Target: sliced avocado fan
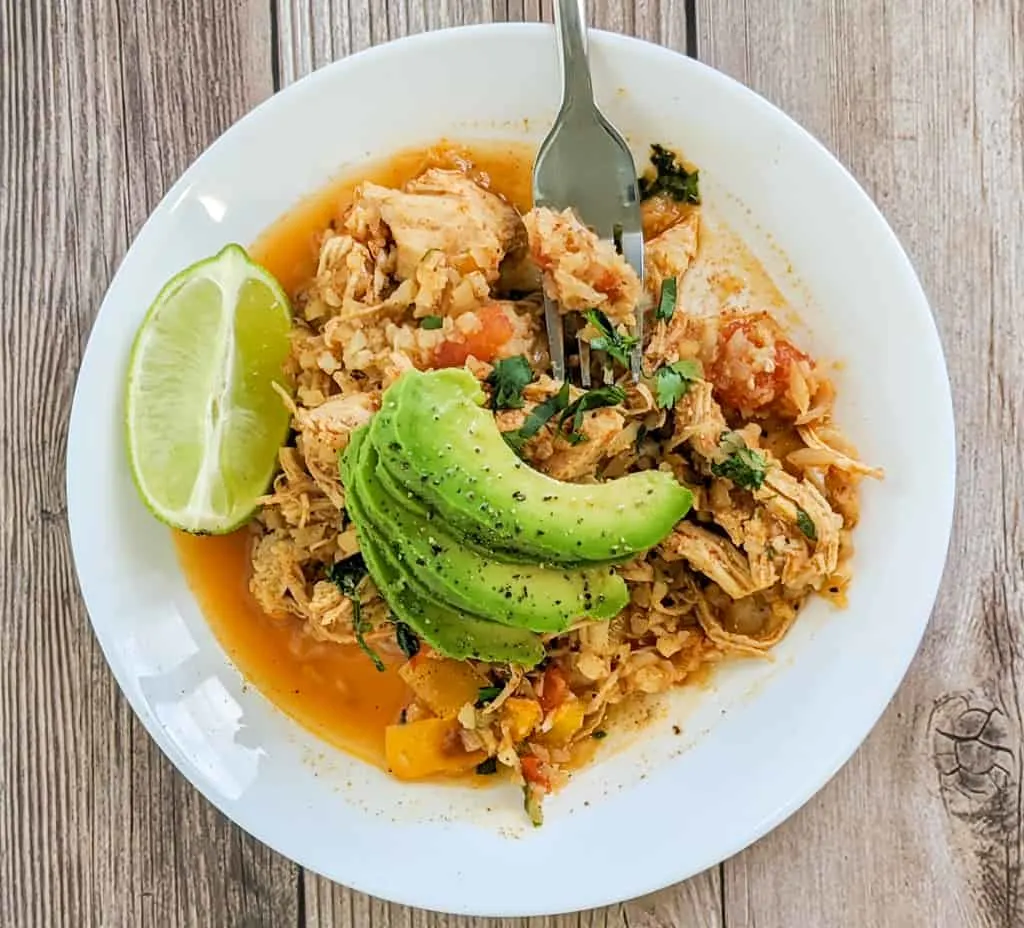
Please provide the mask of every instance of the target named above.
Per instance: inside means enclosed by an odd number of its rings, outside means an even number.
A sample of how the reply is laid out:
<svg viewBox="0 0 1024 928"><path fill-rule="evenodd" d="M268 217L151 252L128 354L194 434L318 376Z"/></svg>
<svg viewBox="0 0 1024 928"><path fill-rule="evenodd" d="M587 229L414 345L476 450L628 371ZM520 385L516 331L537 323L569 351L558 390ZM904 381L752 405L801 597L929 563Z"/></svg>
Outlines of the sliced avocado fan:
<svg viewBox="0 0 1024 928"><path fill-rule="evenodd" d="M404 574L384 543L376 534L359 505L358 496L350 494L347 498L347 506L356 523L361 552L368 569L382 595L397 619L405 624L430 646L445 656L458 660L471 659L533 667L544 658L544 647L539 636L527 630L502 625L465 613L453 610L438 602L421 595L409 575Z"/></svg>
<svg viewBox="0 0 1024 928"><path fill-rule="evenodd" d="M357 492L347 491L346 507L355 525L362 554L372 578L397 619L409 626L422 640L442 654L457 660L474 659L491 662L512 663L527 667L535 666L545 656L540 636L524 629L505 626L449 608L427 596L421 595L422 587L413 577L403 572L384 539L379 537L361 506ZM341 475L346 488L356 485L350 465L358 458L361 443L368 442L369 429L361 428L352 434L347 451L341 458Z"/></svg>
<svg viewBox="0 0 1024 928"><path fill-rule="evenodd" d="M537 632L562 633L580 616L606 620L618 614L629 600L624 580L607 567L580 569L503 562L449 534L442 527L442 519L417 515L388 494L377 478L378 454L371 441L358 440L349 472L351 484L346 489L355 494L368 522L388 541L395 559L442 601L502 624L523 627Z"/></svg>
<svg viewBox="0 0 1024 928"><path fill-rule="evenodd" d="M482 406L486 398L472 374L462 368L426 372L408 371L385 392L382 408L370 424L372 440L390 477L413 497L435 511L459 534L487 550L514 552L527 561L570 564L620 561L658 544L692 506L692 493L670 474L659 471L638 472L600 484L575 484L558 481L527 466L505 442L492 415Z"/></svg>
<svg viewBox="0 0 1024 928"><path fill-rule="evenodd" d="M533 666L544 657L541 634L561 634L581 619L608 620L628 604L628 589L609 564L629 557L660 542L690 507L692 495L669 474L647 471L602 484L580 485L563 483L529 468L505 443L492 416L482 406L485 397L468 371L450 369L426 373L408 372L385 392L382 409L369 424L353 432L340 464L347 504L369 572L393 613L440 653L459 660L468 658Z"/></svg>

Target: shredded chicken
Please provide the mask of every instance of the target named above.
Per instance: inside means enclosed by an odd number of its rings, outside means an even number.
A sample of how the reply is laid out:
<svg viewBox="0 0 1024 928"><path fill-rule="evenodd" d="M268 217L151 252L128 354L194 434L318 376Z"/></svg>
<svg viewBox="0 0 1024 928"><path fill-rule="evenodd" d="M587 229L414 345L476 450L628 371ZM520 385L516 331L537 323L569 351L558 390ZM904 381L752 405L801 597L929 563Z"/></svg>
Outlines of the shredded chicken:
<svg viewBox="0 0 1024 928"><path fill-rule="evenodd" d="M658 300L665 280L675 277L678 283L688 270L697 252L698 243L699 213L696 209L687 214L683 220L661 232L656 238L646 243L644 252L645 266L645 285L653 300ZM677 295L682 291L677 287Z"/></svg>
<svg viewBox="0 0 1024 928"><path fill-rule="evenodd" d="M452 746L502 764L533 798L563 781L571 764L582 762L622 711L641 705L639 697L665 692L726 655L765 655L784 637L807 597L816 591L840 603L851 577L852 529L859 517L858 483L882 472L863 463L831 422L835 391L823 369L787 339L780 324L761 305L688 312L682 297L684 278L706 272L698 249L702 207L657 196L643 203L647 294L626 261L569 213L537 209L522 217L458 154L432 153L429 169L397 190L366 182L321 238L317 270L297 293L287 372L296 389L286 400L295 432L279 453L280 468L253 527L250 588L261 609L274 616L295 616L314 641L355 643L354 603L331 578L337 565L359 552L359 534L346 509L337 463L353 429L371 419L385 389L409 369L465 364L493 401L492 374L500 360L523 354L537 372L550 367L540 310L541 288L567 312L601 308L621 332L672 276L677 279L677 303L671 319L647 326L642 382L620 377L624 402L586 412L575 444L558 432L558 412L521 449L525 462L559 480L589 482L656 468L669 470L694 493L693 509L662 543L616 569L629 586L629 605L609 623L581 619L563 634L543 636L547 660L531 671L483 663L471 667L496 698L482 702L474 684L458 712ZM359 587L362 641L399 660L390 608L370 581ZM515 430L563 385L541 373L521 390L522 407L493 411L499 431ZM657 383L658 368L684 359L701 362L704 375L667 405ZM715 476L728 455L721 442L726 432L764 460L750 478ZM400 717L406 723L442 717L416 695ZM419 656L441 660L424 645ZM570 402L584 394L573 387Z"/></svg>
<svg viewBox="0 0 1024 928"><path fill-rule="evenodd" d="M613 243L603 240L581 223L570 209L559 213L546 208L535 208L523 217L533 259L542 272L544 289L547 296L558 304L561 312L580 312L594 308L601 309L613 322L631 325L634 320L634 311L640 301L642 289L639 277L625 259L617 252Z"/></svg>
<svg viewBox="0 0 1024 928"><path fill-rule="evenodd" d="M710 640L723 651L754 657L770 657L770 650L782 640L797 616L797 610L792 604L782 601L768 602L756 595L734 602L729 608L720 611L711 608L709 600L700 600L697 604L697 614L701 627ZM736 628L737 624L743 624L757 631L741 631Z"/></svg>
<svg viewBox="0 0 1024 928"><path fill-rule="evenodd" d="M692 384L683 398L675 406L675 429L670 443L674 447L686 442L701 458L709 459L717 450L721 435L729 429L720 406L714 398L712 386L709 382L702 380Z"/></svg>
<svg viewBox="0 0 1024 928"><path fill-rule="evenodd" d="M783 582L788 586L799 588L810 585L820 586L821 582L834 572L838 562L840 530L842 526L842 518L836 515L822 495L810 482L799 480L779 467L770 467L767 472L764 486L754 494L776 517L799 527L802 514L812 524L816 540L806 539L813 547L813 554L805 563L790 565L783 571Z"/></svg>
<svg viewBox="0 0 1024 928"><path fill-rule="evenodd" d="M747 558L730 541L692 523L683 521L659 547L661 555L668 560L684 558L693 569L703 574L716 583L733 599L739 599L755 592L759 588L755 582Z"/></svg>
<svg viewBox="0 0 1024 928"><path fill-rule="evenodd" d="M554 479L572 482L596 477L599 466L608 456L610 450L622 434L625 418L614 409L599 409L585 415L581 428L585 440L573 445L561 437L556 440L552 454L539 467Z"/></svg>
<svg viewBox="0 0 1024 928"><path fill-rule="evenodd" d="M389 229L397 248L396 273L400 278L410 278L426 253L436 249L446 256L451 267L461 274L480 272L489 282L497 279L501 262L505 255L522 248L524 241L522 221L513 207L460 172L434 168L407 184L404 192L369 183L362 185L359 199L365 204L376 206L383 221Z"/></svg>
<svg viewBox="0 0 1024 928"><path fill-rule="evenodd" d="M333 397L314 409L297 409L295 419L300 432L298 447L313 478L327 496L340 508L344 505L344 497L338 474L338 455L346 446L351 432L369 421L378 406L372 398L364 393Z"/></svg>
<svg viewBox="0 0 1024 928"><path fill-rule="evenodd" d="M881 468L871 467L831 446L821 436L813 425L798 425L797 430L806 447L790 456L797 465L809 467L832 467L854 474L867 476L877 479L884 477L884 472Z"/></svg>

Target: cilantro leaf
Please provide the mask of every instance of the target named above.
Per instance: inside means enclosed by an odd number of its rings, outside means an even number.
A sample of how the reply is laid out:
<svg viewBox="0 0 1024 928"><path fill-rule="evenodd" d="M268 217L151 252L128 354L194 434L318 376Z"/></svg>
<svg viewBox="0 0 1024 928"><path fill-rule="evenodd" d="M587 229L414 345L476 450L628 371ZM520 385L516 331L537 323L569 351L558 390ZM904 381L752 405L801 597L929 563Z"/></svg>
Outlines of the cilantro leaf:
<svg viewBox="0 0 1024 928"><path fill-rule="evenodd" d="M684 359L673 364L664 366L658 369L655 375L655 384L656 400L658 407L663 409L672 408L688 391L691 383L701 378L703 372L699 362L691 359Z"/></svg>
<svg viewBox="0 0 1024 928"><path fill-rule="evenodd" d="M526 357L521 354L512 358L496 360L487 381L494 389L492 404L492 409L509 409L522 408L524 404L522 393L524 387L534 380L534 374Z"/></svg>
<svg viewBox="0 0 1024 928"><path fill-rule="evenodd" d="M678 161L675 154L660 144L652 144L651 149L650 161L654 169L654 176L644 175L639 180L639 190L642 201L660 194L666 195L675 201L700 204L699 181L699 171L688 172Z"/></svg>
<svg viewBox="0 0 1024 928"><path fill-rule="evenodd" d="M503 690L502 686L492 685L490 686L480 687L478 691L478 697L476 703L476 708L481 708L494 700Z"/></svg>
<svg viewBox="0 0 1024 928"><path fill-rule="evenodd" d="M421 644L418 636L405 623L397 622L395 626L396 639L399 647L407 658L411 659L419 653Z"/></svg>
<svg viewBox="0 0 1024 928"><path fill-rule="evenodd" d="M562 386L558 392L543 402L537 405L528 415L522 426L518 429L501 433L503 438L517 454L521 454L524 446L529 439L536 435L547 422L569 405L569 382L563 382Z"/></svg>
<svg viewBox="0 0 1024 928"><path fill-rule="evenodd" d="M747 447L741 436L733 432L726 432L720 440L719 449L728 455L724 460L711 464L711 471L714 476L730 479L738 486L751 490L758 489L763 485L766 475L767 461L763 454Z"/></svg>
<svg viewBox="0 0 1024 928"><path fill-rule="evenodd" d="M497 759L495 755L487 758L483 761L476 765L475 770L476 774L481 775L492 775L497 773Z"/></svg>
<svg viewBox="0 0 1024 928"><path fill-rule="evenodd" d="M352 597L359 586L368 574L368 569L361 553L356 553L344 560L332 564L327 570L327 577L347 596Z"/></svg>
<svg viewBox="0 0 1024 928"><path fill-rule="evenodd" d="M327 569L327 576L352 603L353 611L352 624L356 641L361 650L370 658L377 670L382 672L386 669L384 663L365 640L366 625L362 610L362 605L358 595L358 589L369 574L364 560L361 554L357 553L348 558L332 565Z"/></svg>
<svg viewBox="0 0 1024 928"><path fill-rule="evenodd" d="M585 413L590 410L616 405L623 402L626 396L625 390L619 386L611 385L589 390L568 406L561 414L558 424L559 429L564 431L564 437L572 444L577 444L587 438L581 431ZM570 428L564 429L568 422Z"/></svg>
<svg viewBox="0 0 1024 928"><path fill-rule="evenodd" d="M435 330L443 328L443 319L439 316L433 315L429 315L422 318L421 323L421 328L425 330Z"/></svg>
<svg viewBox="0 0 1024 928"><path fill-rule="evenodd" d="M630 353L639 341L635 336L620 334L608 318L605 313L597 309L592 309L585 312L586 319L600 332L598 336L590 340L591 350L604 351L627 368L630 364Z"/></svg>
<svg viewBox="0 0 1024 928"><path fill-rule="evenodd" d="M677 296L677 277L669 277L663 281L660 296L659 303L656 309L655 316L656 320L661 321L669 321L672 317L675 311Z"/></svg>
<svg viewBox="0 0 1024 928"><path fill-rule="evenodd" d="M817 533L815 524L807 512L798 506L797 511L797 525L801 532L811 541L817 541Z"/></svg>

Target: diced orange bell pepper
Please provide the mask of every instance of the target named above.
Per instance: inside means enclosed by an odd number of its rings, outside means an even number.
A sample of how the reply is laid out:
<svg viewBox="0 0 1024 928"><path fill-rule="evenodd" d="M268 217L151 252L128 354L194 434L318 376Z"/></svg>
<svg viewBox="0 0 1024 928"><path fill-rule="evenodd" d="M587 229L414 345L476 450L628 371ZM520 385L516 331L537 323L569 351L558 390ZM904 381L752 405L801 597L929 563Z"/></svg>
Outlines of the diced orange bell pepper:
<svg viewBox="0 0 1024 928"><path fill-rule="evenodd" d="M583 725L585 710L584 702L576 698L565 701L553 711L552 726L540 737L545 744L559 746L567 744Z"/></svg>
<svg viewBox="0 0 1024 928"><path fill-rule="evenodd" d="M436 656L425 659L418 658L407 662L399 670L399 674L420 701L430 708L433 713L443 718L455 718L466 703L476 701L483 682L470 665L457 661Z"/></svg>
<svg viewBox="0 0 1024 928"><path fill-rule="evenodd" d="M517 743L525 740L536 728L540 723L543 717L543 713L538 702L532 699L512 697L505 701L501 708L501 720L506 723L509 735L512 741Z"/></svg>
<svg viewBox="0 0 1024 928"><path fill-rule="evenodd" d="M388 725L385 730L385 756L390 772L399 779L416 780L439 774L455 774L468 772L487 757L484 751L465 752L459 734L460 725L456 720L436 719L431 718L400 725Z"/></svg>

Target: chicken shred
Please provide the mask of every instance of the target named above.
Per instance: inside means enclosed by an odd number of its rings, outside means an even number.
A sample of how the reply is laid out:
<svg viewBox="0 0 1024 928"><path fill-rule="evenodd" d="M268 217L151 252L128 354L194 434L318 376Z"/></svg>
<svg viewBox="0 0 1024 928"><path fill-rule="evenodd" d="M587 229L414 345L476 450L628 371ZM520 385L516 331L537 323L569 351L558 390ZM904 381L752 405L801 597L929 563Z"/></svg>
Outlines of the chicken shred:
<svg viewBox="0 0 1024 928"><path fill-rule="evenodd" d="M571 209L558 212L543 207L533 209L523 217L533 259L542 272L544 290L547 296L558 304L561 312L581 312L594 308L602 310L612 322L631 325L642 294L641 282L633 268L616 250L612 242L603 240L580 222Z"/></svg>

